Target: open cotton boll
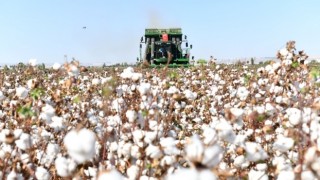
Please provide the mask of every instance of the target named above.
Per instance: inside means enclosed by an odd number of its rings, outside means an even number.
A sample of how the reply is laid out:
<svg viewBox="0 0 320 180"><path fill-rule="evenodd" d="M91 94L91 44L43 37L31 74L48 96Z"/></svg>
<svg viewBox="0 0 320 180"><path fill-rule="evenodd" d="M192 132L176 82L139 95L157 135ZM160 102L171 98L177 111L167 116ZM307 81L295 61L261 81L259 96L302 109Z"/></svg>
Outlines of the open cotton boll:
<svg viewBox="0 0 320 180"><path fill-rule="evenodd" d="M16 89L16 96L20 98L21 99L25 99L28 95L28 91L25 87L21 87L21 86L17 88Z"/></svg>
<svg viewBox="0 0 320 180"><path fill-rule="evenodd" d="M54 70L59 70L61 68L61 64L57 63L54 63L52 67Z"/></svg>
<svg viewBox="0 0 320 180"><path fill-rule="evenodd" d="M281 56L286 57L288 55L289 51L288 52L287 48L282 48L279 52Z"/></svg>
<svg viewBox="0 0 320 180"><path fill-rule="evenodd" d="M77 77L79 74L79 70L77 66L73 65L71 65L69 70L68 71L68 75L71 76Z"/></svg>
<svg viewBox="0 0 320 180"><path fill-rule="evenodd" d="M15 172L15 170L13 170L7 175L6 179L9 180L24 180L24 176L23 178L22 174Z"/></svg>
<svg viewBox="0 0 320 180"><path fill-rule="evenodd" d="M286 170L288 171L280 171L280 173L278 175L277 179L280 180L295 180L295 173L292 171Z"/></svg>
<svg viewBox="0 0 320 180"><path fill-rule="evenodd" d="M252 169L249 171L248 178L251 180L267 180L269 179L267 174L263 171L256 171Z"/></svg>
<svg viewBox="0 0 320 180"><path fill-rule="evenodd" d="M300 110L296 108L288 108L286 111L286 115L287 113L288 117L290 124L295 125L299 125L297 124L301 123L302 119L302 114L301 110Z"/></svg>
<svg viewBox="0 0 320 180"><path fill-rule="evenodd" d="M99 85L101 82L101 80L97 78L92 79L92 83L91 81L92 85Z"/></svg>
<svg viewBox="0 0 320 180"><path fill-rule="evenodd" d="M160 139L160 144L163 150L163 152L167 155L176 155L180 153L179 149L176 146L176 142L174 138L170 137L163 137L161 138Z"/></svg>
<svg viewBox="0 0 320 180"><path fill-rule="evenodd" d="M240 100L244 100L248 97L249 93L249 91L245 88L247 87L239 87L237 91L237 96Z"/></svg>
<svg viewBox="0 0 320 180"><path fill-rule="evenodd" d="M15 141L16 144L18 148L23 149L21 150L26 150L30 148L32 145L32 140L30 135L26 133L22 133L19 139Z"/></svg>
<svg viewBox="0 0 320 180"><path fill-rule="evenodd" d="M146 155L153 159L157 159L161 158L163 154L162 153L159 147L157 146L155 146L151 144L150 143L146 149Z"/></svg>
<svg viewBox="0 0 320 180"><path fill-rule="evenodd" d="M97 175L97 168L90 167L89 166L87 170L84 170L85 175L89 177L95 178Z"/></svg>
<svg viewBox="0 0 320 180"><path fill-rule="evenodd" d="M208 127L204 129L203 132L203 137L204 137L203 141L205 145L211 145L215 143L218 139L218 137L217 132L212 128Z"/></svg>
<svg viewBox="0 0 320 180"><path fill-rule="evenodd" d="M37 179L42 180L49 180L51 176L50 175L50 174L47 169L46 169L42 167L37 167L36 170L35 175Z"/></svg>
<svg viewBox="0 0 320 180"><path fill-rule="evenodd" d="M142 77L142 74L140 73L133 73L131 78L133 78L131 79L135 82L139 81Z"/></svg>
<svg viewBox="0 0 320 180"><path fill-rule="evenodd" d="M37 59L30 59L29 61L29 65L34 66L38 65L37 64Z"/></svg>
<svg viewBox="0 0 320 180"><path fill-rule="evenodd" d="M132 165L127 169L127 173L129 180L133 180L137 179L137 178L139 175L139 167L134 165Z"/></svg>
<svg viewBox="0 0 320 180"><path fill-rule="evenodd" d="M123 180L125 179L123 175L116 170L113 170L109 171L103 171L98 173L98 175L97 180L110 180L108 179L113 180Z"/></svg>
<svg viewBox="0 0 320 180"><path fill-rule="evenodd" d="M207 147L204 152L203 158L201 163L209 168L213 168L215 166L222 160L224 151L223 150L219 145L212 145L214 146Z"/></svg>
<svg viewBox="0 0 320 180"><path fill-rule="evenodd" d="M192 162L201 162L202 160L203 154L205 149L198 135L193 135L191 139L189 139L187 145L185 146L185 150L187 159L191 161Z"/></svg>
<svg viewBox="0 0 320 180"><path fill-rule="evenodd" d="M80 131L73 130L69 132L68 133L65 137L64 139L64 143L68 151L68 153L72 159L73 159L78 163L83 163L90 160L94 157L95 153L95 147L96 139L95 135L91 130L85 129L78 130Z"/></svg>
<svg viewBox="0 0 320 180"><path fill-rule="evenodd" d="M261 146L260 144L252 142L246 142L245 145L246 157L248 161L252 161L256 162L260 160L264 160L264 159L268 158L268 156L267 154Z"/></svg>
<svg viewBox="0 0 320 180"><path fill-rule="evenodd" d="M187 99L191 100L195 100L197 97L197 93L195 92L193 92L189 90L186 90L182 93L184 93Z"/></svg>
<svg viewBox="0 0 320 180"><path fill-rule="evenodd" d="M197 170L192 168L190 169L180 169L175 172L172 174L167 175L166 179L169 180L178 180L182 179L195 180L216 180L217 178L210 170L206 169L202 170Z"/></svg>
<svg viewBox="0 0 320 180"><path fill-rule="evenodd" d="M280 135L276 138L278 139L274 142L273 147L274 149L279 151L282 152L286 152L293 147L294 143L294 140L292 138L288 138L281 135Z"/></svg>
<svg viewBox="0 0 320 180"><path fill-rule="evenodd" d="M139 91L141 95L145 95L150 92L151 86L149 83L141 83L138 87L138 91Z"/></svg>
<svg viewBox="0 0 320 180"><path fill-rule="evenodd" d="M0 91L0 101L4 100L6 97L4 96L2 91Z"/></svg>
<svg viewBox="0 0 320 180"><path fill-rule="evenodd" d="M136 120L138 116L137 117L137 113L133 110L127 110L126 114L126 118L127 117L129 122L132 123Z"/></svg>
<svg viewBox="0 0 320 180"><path fill-rule="evenodd" d="M73 160L64 158L65 157L58 157L55 161L55 167L58 175L62 177L66 177L71 176L74 170L76 169L77 165Z"/></svg>
<svg viewBox="0 0 320 180"><path fill-rule="evenodd" d="M54 116L50 119L53 121L49 124L50 127L54 129L55 132L58 132L64 129L65 129L65 122L64 118L56 116Z"/></svg>
<svg viewBox="0 0 320 180"><path fill-rule="evenodd" d="M134 72L133 68L131 67L127 67L127 68L123 70L123 71L120 75L121 78L124 79L131 79Z"/></svg>
<svg viewBox="0 0 320 180"><path fill-rule="evenodd" d="M221 139L230 143L233 143L235 141L236 137L235 132L234 134L233 128L227 121L223 120L222 120L215 126L217 127L215 127L217 131L219 136Z"/></svg>

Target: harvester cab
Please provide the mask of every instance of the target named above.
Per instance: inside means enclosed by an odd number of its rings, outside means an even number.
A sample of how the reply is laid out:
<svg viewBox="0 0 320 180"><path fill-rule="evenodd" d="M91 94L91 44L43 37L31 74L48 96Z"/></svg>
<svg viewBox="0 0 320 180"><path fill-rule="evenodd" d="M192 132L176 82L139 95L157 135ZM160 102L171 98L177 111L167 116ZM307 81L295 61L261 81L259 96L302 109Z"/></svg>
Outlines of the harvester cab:
<svg viewBox="0 0 320 180"><path fill-rule="evenodd" d="M189 46L186 34L182 40L183 36L181 28L171 28L169 29L145 29L145 36L141 37L140 48L140 61L146 61L153 67L165 66L174 67L190 67L190 50L192 49L192 45ZM144 52L142 55L143 49L144 45Z"/></svg>

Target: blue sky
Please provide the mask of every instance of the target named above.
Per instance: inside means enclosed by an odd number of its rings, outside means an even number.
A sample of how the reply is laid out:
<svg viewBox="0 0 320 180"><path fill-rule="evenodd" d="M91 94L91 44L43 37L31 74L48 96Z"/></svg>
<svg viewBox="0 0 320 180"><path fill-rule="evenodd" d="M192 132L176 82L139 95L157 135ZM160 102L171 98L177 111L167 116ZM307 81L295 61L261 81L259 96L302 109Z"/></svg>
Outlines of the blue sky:
<svg viewBox="0 0 320 180"><path fill-rule="evenodd" d="M118 1L96 0L56 0L52 1L34 0L2 0L0 4L0 63L10 63L27 62L32 58L45 63L64 62L64 55L67 55L69 60L73 57L85 64L97 64L105 62L135 62L139 52L139 41L146 27L181 27L184 34L188 34L188 39L193 48L191 52L195 59L203 58L207 59L212 55L219 59L251 57L266 57L275 56L277 50L284 46L288 40L296 40L298 50L303 49L311 56L320 56L320 0L270 0L266 1L248 0L235 1L227 0L223 1L213 0L201 1L189 0L164 0L158 1L136 0Z"/></svg>

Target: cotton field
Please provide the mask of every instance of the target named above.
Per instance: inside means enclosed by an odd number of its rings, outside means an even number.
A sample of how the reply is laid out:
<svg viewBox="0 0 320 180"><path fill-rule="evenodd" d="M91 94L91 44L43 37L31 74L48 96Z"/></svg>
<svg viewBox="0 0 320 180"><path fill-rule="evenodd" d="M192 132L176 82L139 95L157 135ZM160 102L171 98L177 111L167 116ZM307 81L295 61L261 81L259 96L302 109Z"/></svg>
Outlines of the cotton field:
<svg viewBox="0 0 320 180"><path fill-rule="evenodd" d="M34 59L27 65L1 69L0 114L0 178L5 179L109 179L120 180L125 179L134 180L163 179L167 180L180 179L203 180L226 179L287 179L320 179L320 75L319 68L304 64L307 57L304 52L295 53L294 42L289 42L286 47L278 52L279 61L259 66L214 65L193 67L180 69L153 69L137 67L117 68L84 68L76 60L62 65L56 62L52 68L40 68Z"/></svg>

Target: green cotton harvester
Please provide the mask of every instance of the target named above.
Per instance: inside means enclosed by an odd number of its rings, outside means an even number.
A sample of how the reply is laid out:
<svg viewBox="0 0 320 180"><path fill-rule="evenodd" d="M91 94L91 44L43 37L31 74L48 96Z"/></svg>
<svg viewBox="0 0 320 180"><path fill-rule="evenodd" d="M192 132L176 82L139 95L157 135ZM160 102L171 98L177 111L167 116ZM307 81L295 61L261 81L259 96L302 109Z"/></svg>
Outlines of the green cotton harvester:
<svg viewBox="0 0 320 180"><path fill-rule="evenodd" d="M140 62L145 61L149 63L151 67L159 67L163 66L174 67L189 67L191 63L190 62L190 50L192 49L192 45L189 47L186 34L184 35L184 39L182 39L183 36L181 28L158 29L156 28L149 28L145 29L145 33L144 37L141 37L140 48ZM143 50L145 52L142 54ZM193 62L193 56L192 59Z"/></svg>

